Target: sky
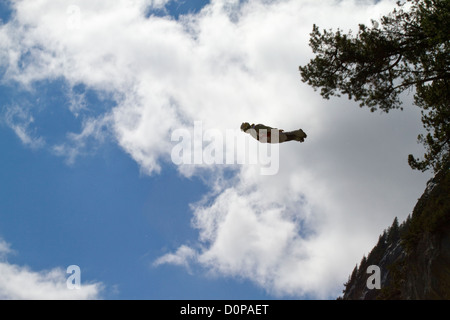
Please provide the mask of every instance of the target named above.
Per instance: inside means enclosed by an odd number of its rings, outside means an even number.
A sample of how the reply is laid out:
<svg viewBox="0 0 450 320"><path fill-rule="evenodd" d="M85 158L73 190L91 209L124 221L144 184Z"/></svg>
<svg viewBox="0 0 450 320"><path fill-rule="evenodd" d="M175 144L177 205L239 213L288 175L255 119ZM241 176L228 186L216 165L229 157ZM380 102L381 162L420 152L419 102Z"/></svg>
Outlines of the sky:
<svg viewBox="0 0 450 320"><path fill-rule="evenodd" d="M113 2L98 0L4 0L0 2L0 232L0 299L336 299L355 265L374 246L383 230L390 226L396 215L401 222L411 213L431 174L411 170L407 163L408 154L424 154L416 136L424 131L410 91L403 94L404 111L372 112L345 98L325 99L301 81L298 69L313 57L308 41L314 23L324 28L356 29L359 23L369 24L395 8L395 1L229 0L118 0ZM292 142L265 147L239 131L241 122L260 123L286 130L304 129L308 136L304 143ZM70 266L79 266L78 279L72 278Z"/></svg>

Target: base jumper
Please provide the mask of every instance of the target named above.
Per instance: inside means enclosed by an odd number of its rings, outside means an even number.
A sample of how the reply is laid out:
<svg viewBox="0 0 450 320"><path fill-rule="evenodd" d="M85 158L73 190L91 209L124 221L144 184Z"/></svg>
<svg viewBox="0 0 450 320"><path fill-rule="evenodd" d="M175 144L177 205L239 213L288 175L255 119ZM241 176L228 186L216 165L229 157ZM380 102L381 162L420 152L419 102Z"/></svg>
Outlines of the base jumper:
<svg viewBox="0 0 450 320"><path fill-rule="evenodd" d="M293 131L285 132L284 130L270 127L262 124L254 124L250 125L248 122L244 122L241 126L242 131L249 134L254 138L259 141L265 143L281 143L289 141L293 141L304 142L304 140L307 136L304 131L300 129ZM272 130L278 130L278 139L272 139Z"/></svg>

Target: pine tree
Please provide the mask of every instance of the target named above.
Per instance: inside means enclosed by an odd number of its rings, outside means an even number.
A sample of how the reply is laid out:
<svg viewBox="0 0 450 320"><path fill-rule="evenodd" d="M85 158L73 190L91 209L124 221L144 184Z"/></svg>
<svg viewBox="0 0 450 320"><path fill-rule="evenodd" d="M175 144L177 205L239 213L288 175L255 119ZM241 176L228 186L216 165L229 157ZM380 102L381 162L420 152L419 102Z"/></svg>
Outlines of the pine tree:
<svg viewBox="0 0 450 320"><path fill-rule="evenodd" d="M399 226L398 219L396 216L388 232L387 239L388 244L392 244L396 242L400 239L400 231Z"/></svg>
<svg viewBox="0 0 450 320"><path fill-rule="evenodd" d="M399 95L406 90L415 89L415 104L422 109L422 122L428 133L424 135L419 135L418 140L425 146L426 152L422 160L409 154L408 161L411 168L424 171L432 168L436 173L444 168L449 159L450 141L450 0L407 0L397 3L398 8L388 15L381 18L381 24L373 20L372 27L360 24L358 33L354 36L351 31L347 34L339 29L335 32L331 30L321 31L315 24L311 34L310 45L316 56L309 64L300 68L302 80L316 89L321 89L321 94L325 99L343 94L374 111L380 109L385 112L402 107Z"/></svg>
<svg viewBox="0 0 450 320"><path fill-rule="evenodd" d="M348 291L355 282L357 277L358 271L358 265L356 265L351 274L349 277L348 281L344 284L345 289L343 291L344 293Z"/></svg>
<svg viewBox="0 0 450 320"><path fill-rule="evenodd" d="M367 259L365 255L364 255L362 259L361 258L360 266L358 271L358 275L365 274L366 271L368 266L367 261Z"/></svg>

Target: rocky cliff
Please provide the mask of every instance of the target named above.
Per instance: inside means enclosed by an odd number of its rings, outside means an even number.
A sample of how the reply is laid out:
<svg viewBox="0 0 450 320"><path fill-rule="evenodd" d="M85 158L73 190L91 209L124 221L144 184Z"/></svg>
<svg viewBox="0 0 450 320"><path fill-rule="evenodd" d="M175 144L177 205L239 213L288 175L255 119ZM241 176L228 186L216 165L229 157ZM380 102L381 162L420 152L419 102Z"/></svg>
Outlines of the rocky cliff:
<svg viewBox="0 0 450 320"><path fill-rule="evenodd" d="M418 201L412 213L400 226L396 217L393 224L380 235L378 242L367 257L363 257L359 265L356 265L348 280L344 285L343 296L337 299L352 300L395 299L401 300L444 299L450 299L450 170L448 166L430 180L424 193ZM368 283L372 274L367 272L369 266L379 266L379 271L380 288L369 289Z"/></svg>

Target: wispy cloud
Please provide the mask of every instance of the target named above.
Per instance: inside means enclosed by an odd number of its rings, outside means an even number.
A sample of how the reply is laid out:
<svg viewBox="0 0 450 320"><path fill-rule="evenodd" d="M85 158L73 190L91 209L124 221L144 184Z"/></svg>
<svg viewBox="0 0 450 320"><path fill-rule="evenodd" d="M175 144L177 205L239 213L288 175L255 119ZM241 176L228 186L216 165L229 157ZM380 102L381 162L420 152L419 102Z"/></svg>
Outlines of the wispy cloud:
<svg viewBox="0 0 450 320"><path fill-rule="evenodd" d="M75 117L79 117L80 113L88 109L85 94L83 93L75 93L72 88L71 88L69 92L68 91L67 96L69 100L69 110L73 113Z"/></svg>
<svg viewBox="0 0 450 320"><path fill-rule="evenodd" d="M181 245L175 253L169 253L165 255L160 257L154 261L153 266L159 266L163 264L171 264L184 267L190 270L190 263L196 259L197 253L195 250L185 245Z"/></svg>
<svg viewBox="0 0 450 320"><path fill-rule="evenodd" d="M6 259L7 255L12 253L12 250L10 244L5 241L4 240L0 238L0 260Z"/></svg>
<svg viewBox="0 0 450 320"><path fill-rule="evenodd" d="M5 107L2 117L7 126L8 126L12 129L23 144L34 149L42 148L45 144L45 140L41 137L35 135L32 131L32 124L34 123L34 119L29 110L21 107L17 105Z"/></svg>
<svg viewBox="0 0 450 320"><path fill-rule="evenodd" d="M82 125L82 129L80 133L68 133L67 136L66 142L52 146L52 150L55 155L65 158L67 163L70 165L74 164L77 158L81 155L93 152L93 145L100 145L106 138L109 134L108 126L110 123L110 118L106 116L102 116L99 118L89 118L83 121ZM95 143L89 143L93 141Z"/></svg>

